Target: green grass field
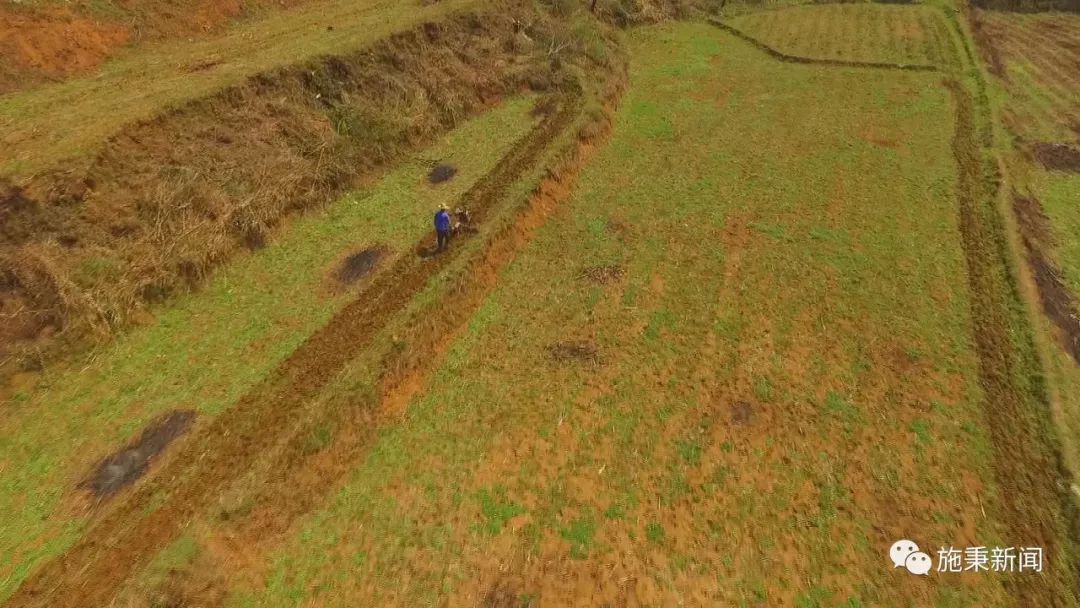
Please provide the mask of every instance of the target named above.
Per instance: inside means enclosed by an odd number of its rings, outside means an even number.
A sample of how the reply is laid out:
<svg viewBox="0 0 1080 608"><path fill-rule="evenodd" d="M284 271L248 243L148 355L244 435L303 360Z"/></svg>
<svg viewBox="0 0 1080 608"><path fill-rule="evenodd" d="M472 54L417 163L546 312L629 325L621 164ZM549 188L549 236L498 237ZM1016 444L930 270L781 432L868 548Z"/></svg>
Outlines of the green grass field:
<svg viewBox="0 0 1080 608"><path fill-rule="evenodd" d="M379 267L389 266L397 257L413 255L412 246L428 229L428 216L439 203L452 204L472 182L487 171L531 125L529 98L518 98L453 131L443 143L421 153L422 158L440 158L456 165L460 172L454 180L435 188L426 183L427 162L419 158L391 171L367 189L350 194L321 212L300 218L289 226L284 237L263 251L241 257L223 269L204 290L160 311L152 321L92 356L88 362L48 372L33 391L16 394L8 414L0 421L0 556L0 598L9 595L34 565L66 548L87 523L77 504L74 486L96 461L129 440L150 420L170 409L196 409L201 425L230 406L350 300L351 289L336 289L333 274L346 255L374 245L388 246L390 253Z"/></svg>
<svg viewBox="0 0 1080 608"><path fill-rule="evenodd" d="M998 605L1006 598L1001 578L937 578L929 585L889 570L882 551L897 537L915 534L928 546L1005 542L992 515L997 498L975 374L962 255L958 242L949 97L932 76L901 73L869 80L863 71L786 65L707 25L672 25L633 34L631 88L620 107L613 137L585 170L573 201L515 260L399 423L386 428L338 494L263 562L251 567L261 582L234 585L231 606L354 605L469 605L504 597L507 605L617 604L628 599L643 605ZM619 267L622 277L601 285L583 278L594 267ZM596 351L578 359L553 355L567 341ZM208 546L219 533L201 530Z"/></svg>

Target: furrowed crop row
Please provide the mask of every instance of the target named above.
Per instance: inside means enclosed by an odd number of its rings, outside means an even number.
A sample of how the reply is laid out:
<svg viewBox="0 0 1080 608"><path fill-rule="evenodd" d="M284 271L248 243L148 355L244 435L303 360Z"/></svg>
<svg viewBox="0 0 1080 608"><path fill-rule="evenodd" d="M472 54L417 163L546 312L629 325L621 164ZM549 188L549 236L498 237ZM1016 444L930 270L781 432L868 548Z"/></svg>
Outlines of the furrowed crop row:
<svg viewBox="0 0 1080 608"><path fill-rule="evenodd" d="M1080 107L1077 98L1080 93L1080 86L1075 86L1071 89L1063 85L1060 80L1056 80L1053 75L1049 75L1052 68L1046 65L1042 65L1039 59L1034 56L1029 56L1024 68L1030 68L1022 71L1030 78L1031 86L1035 87L1041 91L1042 96L1046 99L1051 116L1061 116L1070 114Z"/></svg>
<svg viewBox="0 0 1080 608"><path fill-rule="evenodd" d="M1034 127L1040 130L1046 126L1058 124L1058 118L1063 112L1063 103L1059 97L1051 94L1029 70L1029 64L1011 64L1010 69L1010 78L1013 83L1012 88L1014 95L1024 101L1018 101L1015 105L1036 119ZM1045 139L1046 135L1029 134L1036 137Z"/></svg>
<svg viewBox="0 0 1080 608"><path fill-rule="evenodd" d="M1078 76L1075 66L1080 65L1080 52L1070 49L1059 40L1053 39L1048 40L1041 34L1023 28L1019 28L1010 34L1010 42L1014 43L1017 53L1026 57L1041 57L1043 63L1048 70L1052 70L1054 75L1064 81L1070 81Z"/></svg>

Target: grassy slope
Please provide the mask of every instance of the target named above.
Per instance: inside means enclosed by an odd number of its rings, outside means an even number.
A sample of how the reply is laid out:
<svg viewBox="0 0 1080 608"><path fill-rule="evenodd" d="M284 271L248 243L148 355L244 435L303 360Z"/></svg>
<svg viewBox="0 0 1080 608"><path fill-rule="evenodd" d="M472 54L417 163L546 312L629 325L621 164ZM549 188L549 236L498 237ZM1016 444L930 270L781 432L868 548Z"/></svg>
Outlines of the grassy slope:
<svg viewBox="0 0 1080 608"><path fill-rule="evenodd" d="M318 55L348 52L427 19L433 19L476 4L476 0L445 0L425 6L410 2L379 0L327 0L323 3L275 13L264 19L234 27L223 36L192 41L177 41L127 51L103 66L98 74L0 97L0 145L16 152L0 156L0 177L23 178L92 153L98 145L130 123L154 118L165 110L208 95L253 74L284 65L292 65ZM191 69L199 64L211 66L206 69Z"/></svg>
<svg viewBox="0 0 1080 608"><path fill-rule="evenodd" d="M423 182L426 165L418 159L391 172L368 189L351 194L322 212L296 219L280 241L255 254L239 258L219 272L207 288L162 311L152 323L118 340L81 369L51 370L36 391L18 395L0 424L0 515L0 597L9 594L34 564L64 548L86 520L72 508L71 488L95 461L126 441L151 418L169 409L188 408L210 417L228 407L348 301L348 293L332 294L327 279L344 255L374 244L387 244L395 255L414 255L411 246L428 226L428 215L439 202L451 203L478 177L488 170L529 126L528 100L522 97L460 128L422 156L452 161L461 170L454 181L434 189Z"/></svg>
<svg viewBox="0 0 1080 608"><path fill-rule="evenodd" d="M893 539L910 536L932 551L942 545L1005 544L993 519L996 500L972 349L950 150L952 109L935 76L785 65L705 25L671 25L635 34L632 87L618 115L615 135L582 177L576 200L516 260L401 424L386 429L347 485L278 552L262 588L236 593L237 606L421 604L448 594L452 604L509 596L552 604L617 602L632 597L645 604L738 605L997 605L1004 601L1002 578L939 575L931 584L888 569L884 556ZM594 342L600 362L555 362L548 347L562 340ZM606 287L580 279L582 267L611 264L623 266L627 276ZM732 422L736 401L749 403L750 424Z"/></svg>
<svg viewBox="0 0 1080 608"><path fill-rule="evenodd" d="M954 55L949 48L949 34L936 10L922 6L898 6L875 4L826 4L795 7L747 14L730 19L728 23L743 32L781 52L791 55L816 59L841 59L854 61L936 65L949 61Z"/></svg>

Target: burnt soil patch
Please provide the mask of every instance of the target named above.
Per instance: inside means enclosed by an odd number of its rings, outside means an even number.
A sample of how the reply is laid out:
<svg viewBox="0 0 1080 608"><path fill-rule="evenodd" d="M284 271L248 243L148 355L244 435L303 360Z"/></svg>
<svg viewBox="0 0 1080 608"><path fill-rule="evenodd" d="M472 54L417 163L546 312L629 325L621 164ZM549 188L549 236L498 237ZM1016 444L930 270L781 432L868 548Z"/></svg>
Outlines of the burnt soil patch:
<svg viewBox="0 0 1080 608"><path fill-rule="evenodd" d="M573 362L595 363L599 362L599 350L593 343L586 341L572 340L558 342L549 346L547 350L550 357L555 361L561 363L575 363Z"/></svg>
<svg viewBox="0 0 1080 608"><path fill-rule="evenodd" d="M1045 252L1045 248L1050 242L1048 221L1038 200L1013 193L1013 205L1028 263L1038 290L1039 299L1045 313L1061 333L1062 346L1076 362L1080 365L1080 321L1077 316L1075 303L1071 293L1064 283L1061 273L1049 259Z"/></svg>
<svg viewBox="0 0 1080 608"><path fill-rule="evenodd" d="M429 173L428 178L429 183L434 184L439 184L450 180L458 174L458 169L452 165L444 163L439 163L433 167Z"/></svg>
<svg viewBox="0 0 1080 608"><path fill-rule="evenodd" d="M352 284L369 274L387 254L387 249L382 246L373 246L351 254L343 261L335 273L336 279L343 284Z"/></svg>
<svg viewBox="0 0 1080 608"><path fill-rule="evenodd" d="M87 479L80 484L80 488L86 489L99 499L108 498L124 487L132 483L144 475L154 458L163 452L171 442L191 428L196 416L195 411L185 410L179 410L170 412L149 425L133 443L102 460Z"/></svg>
<svg viewBox="0 0 1080 608"><path fill-rule="evenodd" d="M1048 169L1071 172L1080 172L1080 146L1064 143L1055 143L1039 142L1031 145L1029 150L1032 157Z"/></svg>

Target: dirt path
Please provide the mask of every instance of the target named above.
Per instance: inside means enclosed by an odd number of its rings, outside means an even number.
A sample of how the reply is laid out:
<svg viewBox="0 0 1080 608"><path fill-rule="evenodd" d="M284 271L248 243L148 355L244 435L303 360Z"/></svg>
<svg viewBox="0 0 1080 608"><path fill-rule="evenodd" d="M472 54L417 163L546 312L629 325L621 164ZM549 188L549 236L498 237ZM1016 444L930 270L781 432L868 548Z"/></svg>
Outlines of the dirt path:
<svg viewBox="0 0 1080 608"><path fill-rule="evenodd" d="M180 533L187 522L197 515L225 484L243 474L261 453L280 442L283 434L296 427L304 410L298 405L316 396L350 359L367 347L383 327L434 277L458 255L460 247L429 259L407 256L379 276L321 330L309 338L281 366L190 442L160 471L107 514L66 553L42 567L9 599L6 606L84 607L106 605L122 581ZM499 164L463 195L460 204L473 210L475 221L483 223L493 206L521 176L537 162L542 152L572 122L580 107L578 95L565 99L558 109L526 136Z"/></svg>

